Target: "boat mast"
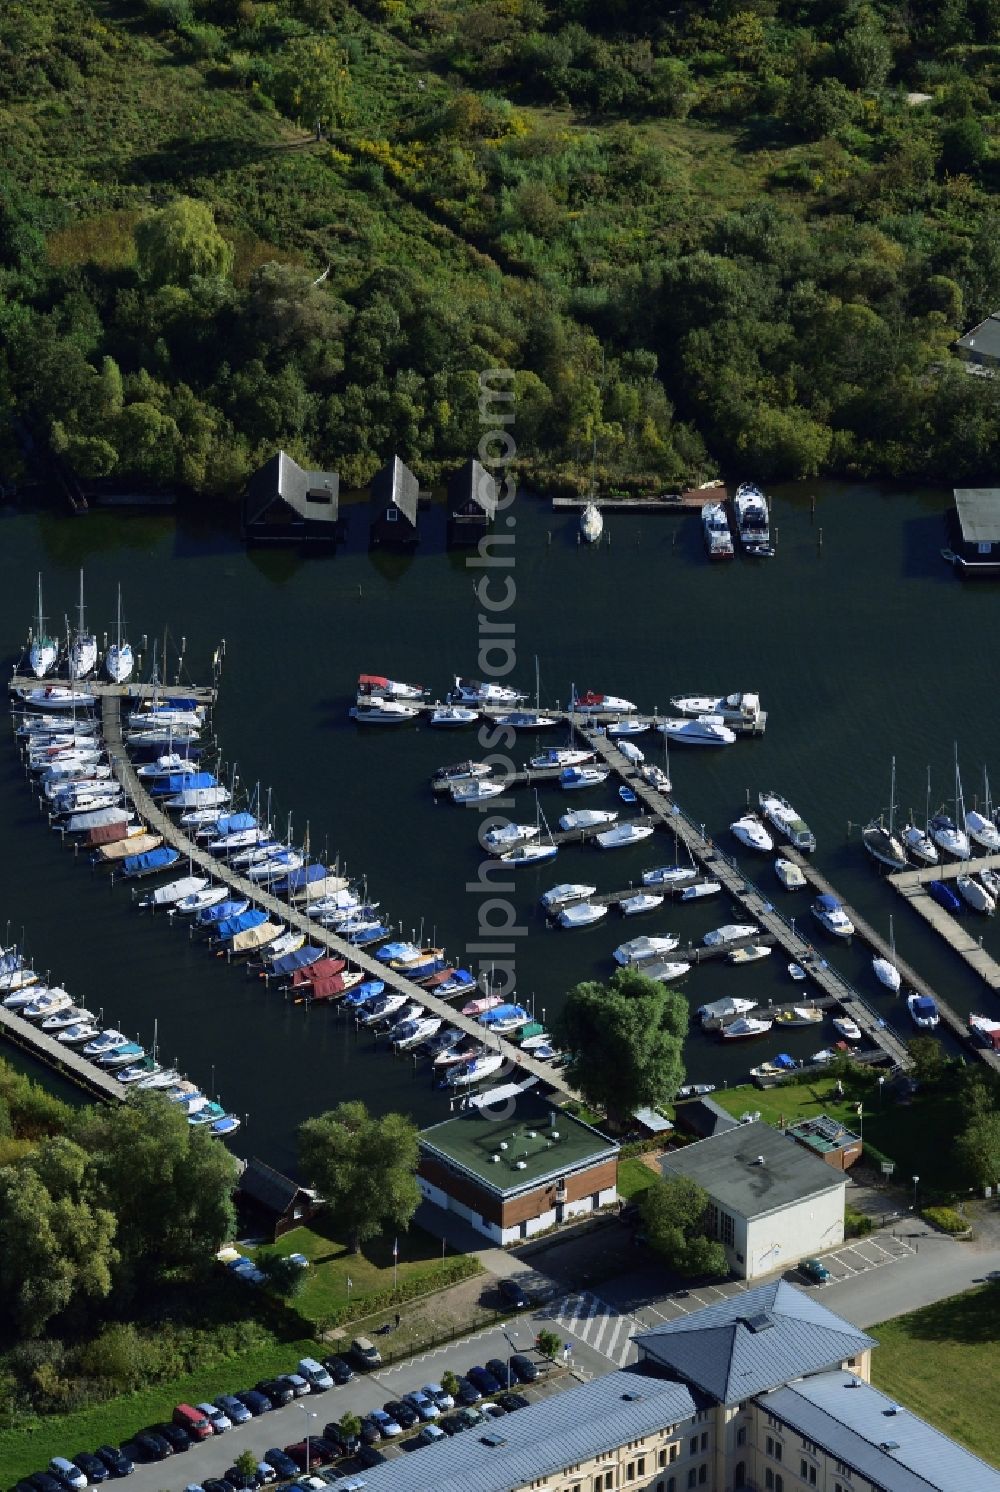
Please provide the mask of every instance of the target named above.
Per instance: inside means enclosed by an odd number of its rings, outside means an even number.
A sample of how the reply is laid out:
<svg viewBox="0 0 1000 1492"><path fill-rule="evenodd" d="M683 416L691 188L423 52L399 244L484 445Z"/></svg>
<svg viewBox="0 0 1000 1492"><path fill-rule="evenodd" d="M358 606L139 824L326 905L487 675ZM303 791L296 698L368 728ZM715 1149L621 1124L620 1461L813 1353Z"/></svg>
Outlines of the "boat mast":
<svg viewBox="0 0 1000 1492"><path fill-rule="evenodd" d="M79 573L80 583L79 605L78 608L79 617L78 634L81 639L85 633L84 587L84 572L82 566Z"/></svg>
<svg viewBox="0 0 1000 1492"><path fill-rule="evenodd" d="M120 658L122 646L122 628L121 605L121 587L119 582L118 588L117 609L117 652Z"/></svg>
<svg viewBox="0 0 1000 1492"><path fill-rule="evenodd" d="M966 831L964 798L962 791L958 758L957 740L954 744L955 760L955 798L956 820L957 827L962 831Z"/></svg>
<svg viewBox="0 0 1000 1492"><path fill-rule="evenodd" d="M927 783L925 807L925 835L929 835L931 784L930 766L928 764L927 773Z"/></svg>
<svg viewBox="0 0 1000 1492"><path fill-rule="evenodd" d="M37 626L37 642L41 644L44 632L44 620L42 610L43 605L42 596L42 573L38 571L38 603Z"/></svg>
<svg viewBox="0 0 1000 1492"><path fill-rule="evenodd" d="M890 840L893 834L895 805L895 787L896 765L894 754L891 761L891 781L890 798L889 821L889 832Z"/></svg>

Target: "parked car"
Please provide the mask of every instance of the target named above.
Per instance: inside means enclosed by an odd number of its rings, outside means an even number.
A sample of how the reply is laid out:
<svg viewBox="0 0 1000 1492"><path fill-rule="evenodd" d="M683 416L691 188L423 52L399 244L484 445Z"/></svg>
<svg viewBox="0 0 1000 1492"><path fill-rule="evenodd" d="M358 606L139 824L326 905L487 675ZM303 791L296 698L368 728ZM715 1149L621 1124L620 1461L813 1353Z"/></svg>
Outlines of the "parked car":
<svg viewBox="0 0 1000 1492"><path fill-rule="evenodd" d="M275 1469L282 1477L291 1478L295 1477L300 1469L296 1462L283 1450L279 1448L273 1448L266 1451L263 1459Z"/></svg>
<svg viewBox="0 0 1000 1492"><path fill-rule="evenodd" d="M424 1425L420 1432L408 1443L415 1447L421 1447L447 1439L446 1433L435 1424L428 1423Z"/></svg>
<svg viewBox="0 0 1000 1492"><path fill-rule="evenodd" d="M134 1444L145 1459L149 1461L160 1461L174 1454L172 1445L159 1433L158 1429L140 1431L134 1438Z"/></svg>
<svg viewBox="0 0 1000 1492"><path fill-rule="evenodd" d="M524 1310L530 1308L531 1302L523 1288L514 1278L502 1278L498 1283L498 1293L504 1305L515 1310Z"/></svg>
<svg viewBox="0 0 1000 1492"><path fill-rule="evenodd" d="M111 1445L103 1445L98 1447L95 1453L97 1458L114 1477L122 1477L132 1474L134 1470L134 1466L131 1460L122 1450Z"/></svg>
<svg viewBox="0 0 1000 1492"><path fill-rule="evenodd" d="M349 1382L355 1377L354 1370L349 1362L344 1357L337 1355L332 1355L324 1358L321 1365L327 1370L336 1385L340 1386Z"/></svg>
<svg viewBox="0 0 1000 1492"><path fill-rule="evenodd" d="M483 1403L482 1410L484 1417L493 1419L505 1417L506 1412L504 1408L497 1402L491 1400Z"/></svg>
<svg viewBox="0 0 1000 1492"><path fill-rule="evenodd" d="M283 1374L278 1381L287 1384L292 1388L294 1397L304 1397L310 1394L311 1390L310 1383L306 1377L298 1373Z"/></svg>
<svg viewBox="0 0 1000 1492"><path fill-rule="evenodd" d="M56 1477L48 1471L33 1474L28 1480L33 1492L65 1492L64 1484Z"/></svg>
<svg viewBox="0 0 1000 1492"><path fill-rule="evenodd" d="M269 1399L272 1406L276 1408L291 1402L295 1395L294 1389L285 1379L275 1378L258 1382L255 1386L256 1390Z"/></svg>
<svg viewBox="0 0 1000 1492"><path fill-rule="evenodd" d="M379 1443L383 1438L381 1427L371 1415L366 1415L360 1419L360 1438L363 1445L371 1446Z"/></svg>
<svg viewBox="0 0 1000 1492"><path fill-rule="evenodd" d="M214 1402L215 1406L235 1426L243 1424L252 1419L252 1413L245 1403L239 1398L233 1395L221 1395Z"/></svg>
<svg viewBox="0 0 1000 1492"><path fill-rule="evenodd" d="M479 1388L467 1377L459 1377L458 1384L457 1398L460 1405L468 1406L477 1404L482 1400L482 1394Z"/></svg>
<svg viewBox="0 0 1000 1492"><path fill-rule="evenodd" d="M311 1470L328 1464L336 1458L337 1453L334 1447L321 1436L309 1436L308 1441L304 1439L285 1447L285 1454L296 1464L296 1475L307 1468Z"/></svg>
<svg viewBox="0 0 1000 1492"><path fill-rule="evenodd" d="M257 1486L257 1472L249 1473L240 1472L234 1464L224 1474L224 1480L230 1483L235 1492L252 1492Z"/></svg>
<svg viewBox="0 0 1000 1492"><path fill-rule="evenodd" d="M529 1407L530 1401L522 1394L516 1392L502 1393L496 1401L509 1413L515 1412L516 1410Z"/></svg>
<svg viewBox="0 0 1000 1492"><path fill-rule="evenodd" d="M355 1454L355 1458L363 1468L369 1469L384 1463L387 1458L373 1446L368 1444L361 1444Z"/></svg>
<svg viewBox="0 0 1000 1492"><path fill-rule="evenodd" d="M191 1438L187 1431L176 1424L166 1422L153 1427L155 1432L168 1442L175 1453L183 1453L190 1449Z"/></svg>
<svg viewBox="0 0 1000 1492"><path fill-rule="evenodd" d="M483 1414L479 1409L473 1406L464 1406L456 1412L462 1429L469 1429L477 1427L483 1423Z"/></svg>
<svg viewBox="0 0 1000 1492"><path fill-rule="evenodd" d="M254 1418L274 1407L270 1397L256 1389L239 1392L236 1396Z"/></svg>
<svg viewBox="0 0 1000 1492"><path fill-rule="evenodd" d="M532 1383L538 1380L540 1373L538 1366L528 1357L524 1354L515 1354L509 1359L513 1378L522 1383Z"/></svg>
<svg viewBox="0 0 1000 1492"><path fill-rule="evenodd" d="M346 1434L338 1422L332 1421L324 1425L323 1435L326 1440L336 1447L342 1456L353 1456L356 1452L360 1442L358 1436Z"/></svg>
<svg viewBox="0 0 1000 1492"><path fill-rule="evenodd" d="M417 1390L403 1396L403 1402L411 1407L415 1411L422 1422L428 1422L436 1420L440 1417L441 1410L429 1395L422 1390Z"/></svg>
<svg viewBox="0 0 1000 1492"><path fill-rule="evenodd" d="M506 1388L514 1379L513 1371L509 1369L508 1361L497 1358L490 1358L485 1365L487 1370L496 1380L500 1386Z"/></svg>
<svg viewBox="0 0 1000 1492"><path fill-rule="evenodd" d="M307 1382L312 1392L319 1392L331 1389L334 1381L329 1371L321 1364L313 1358L303 1358L298 1365L298 1374Z"/></svg>
<svg viewBox="0 0 1000 1492"><path fill-rule="evenodd" d="M456 1406L452 1395L445 1392L439 1383L431 1383L424 1386L420 1391L425 1395L441 1410L451 1410Z"/></svg>
<svg viewBox="0 0 1000 1492"><path fill-rule="evenodd" d="M405 1430L409 1430L417 1423L420 1418L418 1411L413 1405L404 1401L389 1401L383 1406L386 1414Z"/></svg>
<svg viewBox="0 0 1000 1492"><path fill-rule="evenodd" d="M208 1421L212 1429L214 1435L220 1434L231 1428L233 1423L229 1415L216 1405L208 1402L202 1402L195 1406Z"/></svg>
<svg viewBox="0 0 1000 1492"><path fill-rule="evenodd" d="M88 1482L86 1474L66 1457L56 1456L51 1459L46 1471L71 1492L85 1492Z"/></svg>
<svg viewBox="0 0 1000 1492"><path fill-rule="evenodd" d="M259 1461L257 1465L257 1486L260 1487L270 1485L277 1481L278 1475L274 1468L264 1461ZM190 1492L189 1488L186 1492Z"/></svg>
<svg viewBox="0 0 1000 1492"><path fill-rule="evenodd" d="M185 1431L192 1442L210 1440L215 1433L212 1425L204 1411L186 1403L181 1403L175 1407L172 1417L172 1423Z"/></svg>
<svg viewBox="0 0 1000 1492"><path fill-rule="evenodd" d="M478 1365L468 1370L467 1377L484 1395L492 1394L500 1391L501 1383L484 1367ZM504 1377L504 1385L506 1381Z"/></svg>
<svg viewBox="0 0 1000 1492"><path fill-rule="evenodd" d="M101 1484L108 1480L110 1474L108 1469L95 1453L83 1451L72 1458L73 1462L85 1475L89 1484L94 1485Z"/></svg>
<svg viewBox="0 0 1000 1492"><path fill-rule="evenodd" d="M459 1433L466 1427L460 1418L459 1412L445 1415L438 1423L443 1432L450 1437Z"/></svg>
<svg viewBox="0 0 1000 1492"><path fill-rule="evenodd" d="M210 1478L203 1483L203 1492L236 1492L231 1483L224 1479L218 1478Z"/></svg>
<svg viewBox="0 0 1000 1492"><path fill-rule="evenodd" d="M370 1339L362 1336L354 1339L351 1344L351 1355L366 1371L382 1365L382 1358L378 1349Z"/></svg>
<svg viewBox="0 0 1000 1492"><path fill-rule="evenodd" d="M813 1257L801 1260L799 1264L800 1271L810 1283L819 1285L828 1282L832 1277L828 1268L818 1259Z"/></svg>
<svg viewBox="0 0 1000 1492"><path fill-rule="evenodd" d="M382 1438L392 1438L402 1433L402 1424L384 1409L375 1409L370 1411L369 1417L379 1428Z"/></svg>

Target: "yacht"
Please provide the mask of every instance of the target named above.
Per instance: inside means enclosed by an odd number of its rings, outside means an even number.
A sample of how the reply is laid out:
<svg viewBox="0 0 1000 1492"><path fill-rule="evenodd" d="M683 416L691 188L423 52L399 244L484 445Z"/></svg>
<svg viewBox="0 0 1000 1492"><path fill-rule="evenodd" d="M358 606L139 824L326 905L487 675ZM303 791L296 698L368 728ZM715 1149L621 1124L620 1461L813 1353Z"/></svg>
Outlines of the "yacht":
<svg viewBox="0 0 1000 1492"><path fill-rule="evenodd" d="M419 717L421 707L396 700L373 695L361 700L349 710L349 715L360 725L397 725L411 722Z"/></svg>
<svg viewBox="0 0 1000 1492"><path fill-rule="evenodd" d="M801 868L792 861L779 856L774 863L776 875L785 889L791 891L802 889L807 883L807 879Z"/></svg>
<svg viewBox="0 0 1000 1492"><path fill-rule="evenodd" d="M907 852L894 831L895 807L895 757L892 758L889 816L887 826L880 817L872 820L864 829L862 836L865 849L878 862L895 871L907 869L908 863Z"/></svg>
<svg viewBox="0 0 1000 1492"><path fill-rule="evenodd" d="M625 847L644 841L654 834L654 826L631 822L616 826L598 834L595 841L598 847L603 850Z"/></svg>
<svg viewBox="0 0 1000 1492"><path fill-rule="evenodd" d="M599 540L603 532L603 518L599 509L593 502L589 502L583 509L580 520L580 534L587 543L594 543Z"/></svg>
<svg viewBox="0 0 1000 1492"><path fill-rule="evenodd" d="M659 982L668 983L680 979L690 971L691 966L689 962L677 961L653 960L640 965L641 972L648 978Z"/></svg>
<svg viewBox="0 0 1000 1492"><path fill-rule="evenodd" d="M498 855L536 838L540 829L534 825L509 822L483 832L481 836L481 844L489 853Z"/></svg>
<svg viewBox="0 0 1000 1492"><path fill-rule="evenodd" d="M455 782L464 781L475 778L488 777L492 774L492 767L489 763L467 760L437 768L433 775L434 782L449 785Z"/></svg>
<svg viewBox="0 0 1000 1492"><path fill-rule="evenodd" d="M454 676L454 685L448 696L448 702L453 704L486 706L493 707L507 705L517 705L525 701L528 696L506 685Z"/></svg>
<svg viewBox="0 0 1000 1492"><path fill-rule="evenodd" d="M591 766L587 767L567 767L560 773L559 784L565 790L580 790L600 785L605 782L610 774L610 769L605 767Z"/></svg>
<svg viewBox="0 0 1000 1492"><path fill-rule="evenodd" d="M567 832L579 830L588 830L603 827L614 823L618 817L618 811L612 810L579 809L570 811L560 817L559 822L560 829Z"/></svg>
<svg viewBox="0 0 1000 1492"><path fill-rule="evenodd" d="M23 689L19 691L19 696L26 705L48 711L88 710L97 704L96 697L86 691L52 684L47 684L35 689Z"/></svg>
<svg viewBox="0 0 1000 1492"><path fill-rule="evenodd" d="M662 935L654 937L646 936L636 938L623 943L616 948L613 955L615 962L624 967L639 965L658 959L675 950L679 945L679 939L672 935Z"/></svg>
<svg viewBox="0 0 1000 1492"><path fill-rule="evenodd" d="M767 498L755 484L745 483L738 486L733 502L737 531L741 544L746 552L756 554L771 551Z"/></svg>
<svg viewBox="0 0 1000 1492"><path fill-rule="evenodd" d="M733 965L738 966L757 961L772 954L772 947L754 944L734 950L727 955L727 962Z"/></svg>
<svg viewBox="0 0 1000 1492"><path fill-rule="evenodd" d="M863 1034L857 1023L850 1016L842 1015L833 1018L832 1024L835 1030L845 1041L853 1043L860 1042Z"/></svg>
<svg viewBox="0 0 1000 1492"><path fill-rule="evenodd" d="M750 939L759 933L760 929L754 925L746 924L727 924L705 934L702 940L704 945L710 947L715 947Z"/></svg>
<svg viewBox="0 0 1000 1492"><path fill-rule="evenodd" d="M942 813L933 816L929 822L929 832L934 842L940 850L955 859L965 860L971 858L971 849L967 835L952 818Z"/></svg>
<svg viewBox="0 0 1000 1492"><path fill-rule="evenodd" d="M468 781L452 783L449 790L452 803L458 804L472 804L488 800L503 795L508 786L506 779L500 781L478 777Z"/></svg>
<svg viewBox="0 0 1000 1492"><path fill-rule="evenodd" d="M84 605L83 570L80 569L80 592L78 608L78 627L69 649L69 676L71 680L81 680L89 676L95 669L98 657L96 636L86 630Z"/></svg>
<svg viewBox="0 0 1000 1492"><path fill-rule="evenodd" d="M702 510L702 522L704 543L709 559L714 560L733 559L735 551L729 519L724 502L707 503Z"/></svg>
<svg viewBox="0 0 1000 1492"><path fill-rule="evenodd" d="M44 618L42 612L42 575L38 572L38 610L29 651L29 664L31 671L37 679L42 679L55 667L58 660L59 646L57 641L46 631Z"/></svg>
<svg viewBox="0 0 1000 1492"><path fill-rule="evenodd" d="M499 1070L505 1060L503 1054L499 1052L483 1051L466 1062L456 1066L448 1073L447 1083L449 1087L469 1086L481 1081Z"/></svg>
<svg viewBox="0 0 1000 1492"><path fill-rule="evenodd" d="M384 676L361 674L358 679L357 696L359 704L373 695L383 700L399 700L406 701L423 700L430 692L422 686L410 684L390 679Z"/></svg>
<svg viewBox="0 0 1000 1492"><path fill-rule="evenodd" d="M595 757L595 752L577 748L549 748L548 750L531 758L529 762L530 767L534 769L576 767L593 761Z"/></svg>
<svg viewBox="0 0 1000 1492"><path fill-rule="evenodd" d="M549 729L559 724L557 717L544 715L534 710L516 710L497 718L495 724L513 729L530 730Z"/></svg>
<svg viewBox="0 0 1000 1492"><path fill-rule="evenodd" d="M994 822L992 810L988 773L984 767L984 809L982 813L974 810L965 814L965 828L969 838L979 847L991 855L1000 853L1000 834Z"/></svg>
<svg viewBox="0 0 1000 1492"><path fill-rule="evenodd" d="M774 842L759 816L752 813L748 813L730 825L731 832L738 842L750 849L764 853L770 853L774 847Z"/></svg>
<svg viewBox="0 0 1000 1492"><path fill-rule="evenodd" d="M685 866L671 865L653 868L642 873L642 884L649 886L663 886L674 889L688 885L697 879L698 873L693 865Z"/></svg>
<svg viewBox="0 0 1000 1492"><path fill-rule="evenodd" d="M570 713L591 713L630 714L635 712L638 708L636 704L623 698L590 691L578 695L574 690L570 702Z"/></svg>
<svg viewBox="0 0 1000 1492"><path fill-rule="evenodd" d="M913 823L907 823L901 831L900 837L907 855L919 863L928 866L939 863L939 853L926 828Z"/></svg>
<svg viewBox="0 0 1000 1492"><path fill-rule="evenodd" d="M919 1029L926 1030L935 1028L939 1023L939 1012L933 997L921 995L914 990L907 997L907 1006L912 1020Z"/></svg>
<svg viewBox="0 0 1000 1492"><path fill-rule="evenodd" d="M956 880L957 888L964 901L974 910L992 916L996 910L996 900L979 880L967 875L959 875Z"/></svg>
<svg viewBox="0 0 1000 1492"><path fill-rule="evenodd" d="M668 719L658 725L657 729L669 739L683 744L709 746L721 746L733 744L736 739L735 733L726 725L720 715L706 715L694 718L676 719Z"/></svg>
<svg viewBox="0 0 1000 1492"><path fill-rule="evenodd" d="M499 858L504 864L513 867L525 867L539 864L554 858L558 852L558 846L552 843L528 843L519 845L502 853Z"/></svg>
<svg viewBox="0 0 1000 1492"><path fill-rule="evenodd" d="M172 752L160 755L151 762L145 763L137 768L137 776L144 780L181 776L191 776L199 770L197 762L187 755Z"/></svg>
<svg viewBox="0 0 1000 1492"><path fill-rule="evenodd" d="M121 599L121 585L118 589L117 622L117 632L116 641L110 645L105 656L105 669L111 683L122 684L127 682L132 674L134 666L134 657L132 647L123 637Z"/></svg>
<svg viewBox="0 0 1000 1492"><path fill-rule="evenodd" d="M894 994L899 992L901 981L900 973L895 963L895 953L893 919L890 915L890 945L891 957L887 958L876 954L872 959L872 967L876 977L880 983Z"/></svg>
<svg viewBox="0 0 1000 1492"><path fill-rule="evenodd" d="M553 912L573 902L584 900L597 892L595 886L576 883L562 883L548 890L540 899L542 905L548 912Z"/></svg>
<svg viewBox="0 0 1000 1492"><path fill-rule="evenodd" d="M633 736L647 732L651 727L651 721L626 717L619 720L612 721L606 728L606 733L610 738L617 739ZM624 753L631 759L636 759L629 753Z"/></svg>
<svg viewBox="0 0 1000 1492"><path fill-rule="evenodd" d="M813 914L825 929L834 936L844 939L850 939L856 930L844 910L843 903L835 895L823 893L818 896L811 909Z"/></svg>
<svg viewBox="0 0 1000 1492"><path fill-rule="evenodd" d="M83 1055L89 1058L99 1058L109 1052L120 1048L128 1042L128 1038L121 1032L113 1029L107 1029L83 1047Z"/></svg>
<svg viewBox="0 0 1000 1492"><path fill-rule="evenodd" d="M739 1040L755 1038L765 1035L773 1028L773 1018L764 1018L751 1015L737 1017L734 1021L724 1025L720 1028L720 1034L723 1040Z"/></svg>
<svg viewBox="0 0 1000 1492"><path fill-rule="evenodd" d="M753 724L760 720L762 713L759 695L752 692L736 692L721 696L674 696L669 699L670 706L680 715L695 718L705 715L721 716L723 721L744 724Z"/></svg>
<svg viewBox="0 0 1000 1492"><path fill-rule="evenodd" d="M790 1008L776 1012L775 1021L780 1027L795 1028L803 1028L822 1024L824 1019L824 1011L820 1008L810 1005L795 1005Z"/></svg>
<svg viewBox="0 0 1000 1492"><path fill-rule="evenodd" d="M634 916L658 909L665 900L665 896L641 892L636 892L622 899L618 904L621 911L625 916Z"/></svg>
<svg viewBox="0 0 1000 1492"><path fill-rule="evenodd" d="M759 793L758 801L761 811L777 831L791 843L794 848L804 853L811 853L816 847L816 839L813 833L788 801L776 793L768 791Z"/></svg>
<svg viewBox="0 0 1000 1492"><path fill-rule="evenodd" d="M98 1036L99 1029L92 1021L83 1020L61 1029L58 1033L56 1039L61 1043L69 1046L82 1045L90 1042Z"/></svg>
<svg viewBox="0 0 1000 1492"><path fill-rule="evenodd" d="M444 728L459 728L474 725L479 718L478 711L464 706L452 704L438 707L432 711L429 722L432 726Z"/></svg>
<svg viewBox="0 0 1000 1492"><path fill-rule="evenodd" d="M750 999L731 997L726 997L697 1007L696 1014L700 1017L703 1028L710 1029L718 1029L727 1021L738 1016L745 1015L757 1007L757 1002Z"/></svg>
<svg viewBox="0 0 1000 1492"><path fill-rule="evenodd" d="M609 908L605 905L596 904L586 901L564 906L557 917L561 925L566 928L575 928L589 926L603 919L607 915Z"/></svg>

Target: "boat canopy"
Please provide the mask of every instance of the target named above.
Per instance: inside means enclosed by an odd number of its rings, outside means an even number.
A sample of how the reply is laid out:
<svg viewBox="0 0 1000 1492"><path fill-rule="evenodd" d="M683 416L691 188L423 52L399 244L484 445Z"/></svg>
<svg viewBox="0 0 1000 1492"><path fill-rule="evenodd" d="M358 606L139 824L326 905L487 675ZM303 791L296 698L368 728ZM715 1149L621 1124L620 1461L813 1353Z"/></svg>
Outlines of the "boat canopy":
<svg viewBox="0 0 1000 1492"><path fill-rule="evenodd" d="M785 1053L779 1053L774 1060L774 1066L786 1069L794 1069L798 1065L793 1057Z"/></svg>
<svg viewBox="0 0 1000 1492"><path fill-rule="evenodd" d="M243 912L218 922L218 935L220 939L227 939L235 937L242 932L261 926L267 919L267 913L261 909L250 908Z"/></svg>
<svg viewBox="0 0 1000 1492"><path fill-rule="evenodd" d="M839 909L842 905L841 901L835 896L831 894L823 893L816 897L816 905L821 909L825 911L833 911Z"/></svg>
<svg viewBox="0 0 1000 1492"><path fill-rule="evenodd" d="M306 946L281 956L274 960L270 967L269 973L280 975L292 974L313 964L322 957L322 950L314 947Z"/></svg>
<svg viewBox="0 0 1000 1492"><path fill-rule="evenodd" d="M309 993L310 998L314 1000L322 1000L331 998L343 992L345 988L344 977L342 973L335 973L313 981Z"/></svg>
<svg viewBox="0 0 1000 1492"><path fill-rule="evenodd" d="M321 958L311 964L293 971L293 986L299 986L333 974L342 972L346 965L346 961L339 958Z"/></svg>
<svg viewBox="0 0 1000 1492"><path fill-rule="evenodd" d="M110 825L127 823L131 818L130 812L122 808L108 807L102 809L82 812L74 814L69 818L65 826L67 831L72 833L92 830Z"/></svg>
<svg viewBox="0 0 1000 1492"><path fill-rule="evenodd" d="M486 1012L480 1017L480 1024L487 1026L502 1022L507 1019L525 1017L528 1013L523 1007L517 1004L504 1004Z"/></svg>
<svg viewBox="0 0 1000 1492"><path fill-rule="evenodd" d="M257 819L253 814L245 811L221 816L216 822L213 832L218 837L224 837L249 830L257 827Z"/></svg>
<svg viewBox="0 0 1000 1492"><path fill-rule="evenodd" d="M593 691L586 691L585 693L575 696L575 703L585 705L599 705L603 703L605 696Z"/></svg>
<svg viewBox="0 0 1000 1492"><path fill-rule="evenodd" d="M194 712L201 708L199 701L194 697L165 697L155 701L146 696L132 695L132 701L134 708L154 716L158 713L166 711L177 711Z"/></svg>
<svg viewBox="0 0 1000 1492"><path fill-rule="evenodd" d="M198 772L190 774L171 774L158 780L151 789L152 796L160 796L183 791L218 786L218 780L213 774L205 772Z"/></svg>
<svg viewBox="0 0 1000 1492"><path fill-rule="evenodd" d="M240 910L245 910L245 899L228 899L215 905L201 909L197 914L196 920L199 925L210 925L224 921L238 914Z"/></svg>
<svg viewBox="0 0 1000 1492"><path fill-rule="evenodd" d="M387 688L391 682L387 677L374 675L360 674L358 680L358 684L359 688L374 690Z"/></svg>
<svg viewBox="0 0 1000 1492"><path fill-rule="evenodd" d="M298 890L321 879L325 879L329 873L328 868L317 863L294 871L273 884L272 888L273 892L278 895L290 891Z"/></svg>
<svg viewBox="0 0 1000 1492"><path fill-rule="evenodd" d="M937 1014L937 1008L935 1002L931 997L925 996L918 996L912 1000L912 1006L916 1015L923 1017L930 1017Z"/></svg>
<svg viewBox="0 0 1000 1492"><path fill-rule="evenodd" d="M126 875L135 875L169 867L179 859L179 851L165 845L141 854L126 857L124 863L124 871Z"/></svg>

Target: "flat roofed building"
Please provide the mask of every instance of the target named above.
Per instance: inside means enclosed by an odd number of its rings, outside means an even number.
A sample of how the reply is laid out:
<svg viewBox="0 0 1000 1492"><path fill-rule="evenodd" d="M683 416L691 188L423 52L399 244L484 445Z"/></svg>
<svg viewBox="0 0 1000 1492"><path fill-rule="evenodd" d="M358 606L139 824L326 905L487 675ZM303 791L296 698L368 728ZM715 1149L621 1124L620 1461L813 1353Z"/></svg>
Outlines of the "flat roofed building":
<svg viewBox="0 0 1000 1492"><path fill-rule="evenodd" d="M420 1133L419 1183L425 1199L457 1214L479 1231L498 1243L510 1243L617 1201L618 1145L590 1126L537 1097L525 1094L515 1102L512 1117L498 1119L485 1108L470 1108Z"/></svg>
<svg viewBox="0 0 1000 1492"><path fill-rule="evenodd" d="M785 1134L812 1151L828 1165L840 1170L846 1170L861 1158L862 1150L862 1139L837 1120L825 1115L817 1115L786 1127Z"/></svg>
<svg viewBox="0 0 1000 1492"><path fill-rule="evenodd" d="M944 552L944 557L952 562L960 573L968 577L1000 575L1000 489L982 488L953 489L955 507L949 517L951 548Z"/></svg>
<svg viewBox="0 0 1000 1492"><path fill-rule="evenodd" d="M665 1178L680 1174L697 1182L708 1193L708 1232L724 1244L731 1267L744 1278L754 1279L843 1242L846 1179L812 1153L760 1120L725 1130L662 1157L660 1163Z"/></svg>

